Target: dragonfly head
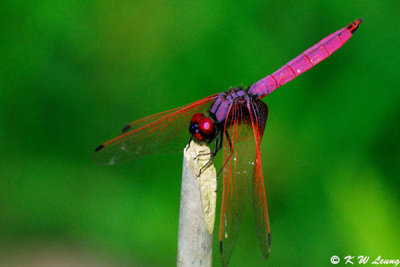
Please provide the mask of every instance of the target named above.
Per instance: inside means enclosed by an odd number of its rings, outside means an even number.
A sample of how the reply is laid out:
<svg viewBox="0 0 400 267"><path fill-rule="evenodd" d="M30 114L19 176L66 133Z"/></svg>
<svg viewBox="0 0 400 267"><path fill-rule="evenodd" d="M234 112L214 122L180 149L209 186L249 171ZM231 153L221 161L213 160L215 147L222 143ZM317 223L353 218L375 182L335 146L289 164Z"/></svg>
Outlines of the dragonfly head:
<svg viewBox="0 0 400 267"><path fill-rule="evenodd" d="M197 113L192 116L192 118L190 122L189 131L192 135L195 138L200 141L205 141L209 142L210 141L214 138L215 134L215 129L214 122L208 117L203 115L203 113Z"/></svg>

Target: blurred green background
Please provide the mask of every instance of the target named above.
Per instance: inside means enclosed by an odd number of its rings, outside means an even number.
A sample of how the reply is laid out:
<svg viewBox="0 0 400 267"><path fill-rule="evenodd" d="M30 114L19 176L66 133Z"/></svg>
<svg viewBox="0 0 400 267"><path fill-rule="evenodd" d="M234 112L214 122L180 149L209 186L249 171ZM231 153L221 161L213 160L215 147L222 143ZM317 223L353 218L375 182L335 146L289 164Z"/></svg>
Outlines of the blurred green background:
<svg viewBox="0 0 400 267"><path fill-rule="evenodd" d="M372 257L400 258L400 197L399 90L400 5L399 1L241 1L63 1L18 1L2 0L0 12L0 263L4 267L42 259L73 258L74 266L83 261L93 266L175 266L176 256L182 154L148 156L126 164L111 166L100 166L92 163L92 150L102 142L116 136L127 122L188 103L237 85L248 85L271 73L323 37L345 26L355 18L364 17L364 22L353 38L331 57L313 69L265 98L270 114L262 145L263 165L272 228L272 249L270 258L265 262L258 247L250 204L244 220L230 266L330 266L330 256L365 255ZM220 266L218 248L214 246L214 266Z"/></svg>

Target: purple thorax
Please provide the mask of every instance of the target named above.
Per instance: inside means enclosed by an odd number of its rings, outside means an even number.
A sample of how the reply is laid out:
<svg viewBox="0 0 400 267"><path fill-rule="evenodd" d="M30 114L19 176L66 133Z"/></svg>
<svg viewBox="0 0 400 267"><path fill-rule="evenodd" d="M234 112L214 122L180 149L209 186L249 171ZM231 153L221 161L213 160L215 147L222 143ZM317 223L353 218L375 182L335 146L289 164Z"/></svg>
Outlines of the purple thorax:
<svg viewBox="0 0 400 267"><path fill-rule="evenodd" d="M233 103L237 102L243 104L247 103L249 101L250 97L250 96L247 91L246 91L242 88L235 88L231 89L226 92L220 94L213 104L210 110L210 113L218 123L223 123L225 120L230 108L231 107Z"/></svg>

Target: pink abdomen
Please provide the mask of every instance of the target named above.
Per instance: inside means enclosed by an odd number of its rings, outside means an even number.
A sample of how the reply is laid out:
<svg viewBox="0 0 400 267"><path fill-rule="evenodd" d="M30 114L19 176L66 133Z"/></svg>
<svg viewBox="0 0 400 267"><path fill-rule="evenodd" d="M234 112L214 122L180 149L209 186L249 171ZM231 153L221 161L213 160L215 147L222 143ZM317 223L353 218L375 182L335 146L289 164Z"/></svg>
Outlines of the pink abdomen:
<svg viewBox="0 0 400 267"><path fill-rule="evenodd" d="M305 51L272 74L253 84L249 89L249 93L258 95L261 98L270 93L277 88L290 81L299 75L308 70L331 55L334 52L342 46L352 35L361 23L361 18L351 23L347 26L326 37L316 44Z"/></svg>

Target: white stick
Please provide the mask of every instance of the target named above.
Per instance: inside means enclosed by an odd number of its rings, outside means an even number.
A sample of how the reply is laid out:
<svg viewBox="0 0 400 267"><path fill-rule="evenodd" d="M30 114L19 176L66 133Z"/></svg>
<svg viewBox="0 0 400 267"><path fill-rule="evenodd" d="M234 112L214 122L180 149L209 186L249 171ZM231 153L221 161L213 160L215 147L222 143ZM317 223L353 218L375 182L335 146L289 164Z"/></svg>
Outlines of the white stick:
<svg viewBox="0 0 400 267"><path fill-rule="evenodd" d="M205 144L201 144L191 141L189 147L184 148L184 158L183 163L179 221L177 267L196 266L212 266L212 260L213 231L214 227L216 200L216 170L212 164L207 168L202 170L199 177L200 169L210 160L210 155L203 154L210 154L210 148Z"/></svg>

